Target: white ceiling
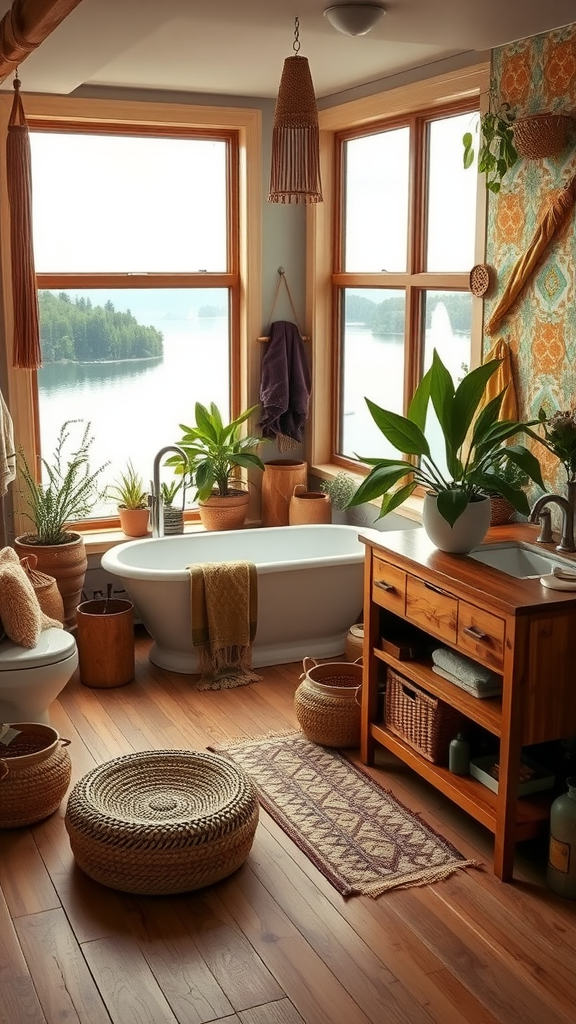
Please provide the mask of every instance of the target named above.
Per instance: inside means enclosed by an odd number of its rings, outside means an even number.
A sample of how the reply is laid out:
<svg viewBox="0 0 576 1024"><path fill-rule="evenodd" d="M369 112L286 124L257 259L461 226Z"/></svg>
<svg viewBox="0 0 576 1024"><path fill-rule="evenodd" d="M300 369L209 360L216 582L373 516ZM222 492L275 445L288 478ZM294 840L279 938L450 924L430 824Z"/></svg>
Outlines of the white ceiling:
<svg viewBox="0 0 576 1024"><path fill-rule="evenodd" d="M299 16L301 53L308 58L318 99L423 66L438 61L468 51L482 51L576 21L575 0L391 0L383 0L388 12L368 36L350 37L339 34L322 14L333 0L301 0L290 4L283 0L83 0L54 33L21 64L20 73L23 91L68 94L82 86L126 88L271 98L276 95L284 57L292 54L295 15ZM0 0L0 14L10 9L10 2ZM11 78L1 88L11 88Z"/></svg>

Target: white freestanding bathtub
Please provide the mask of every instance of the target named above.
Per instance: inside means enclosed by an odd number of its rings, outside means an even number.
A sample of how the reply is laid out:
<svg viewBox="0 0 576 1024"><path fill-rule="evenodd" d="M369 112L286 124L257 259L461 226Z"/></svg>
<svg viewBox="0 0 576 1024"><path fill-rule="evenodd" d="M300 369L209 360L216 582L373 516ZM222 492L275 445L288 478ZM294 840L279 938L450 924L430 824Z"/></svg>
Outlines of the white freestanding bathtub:
<svg viewBox="0 0 576 1024"><path fill-rule="evenodd" d="M197 657L192 644L190 601L190 575L185 566L195 563L244 560L256 563L258 574L258 626L253 648L253 667L287 663L305 658L330 658L343 654L347 630L356 621L362 609L364 546L359 540L357 527L345 525L310 525L209 532L129 541L111 549L102 556L102 569L120 577L144 624L154 641L149 659L159 667L183 673L199 672Z"/></svg>

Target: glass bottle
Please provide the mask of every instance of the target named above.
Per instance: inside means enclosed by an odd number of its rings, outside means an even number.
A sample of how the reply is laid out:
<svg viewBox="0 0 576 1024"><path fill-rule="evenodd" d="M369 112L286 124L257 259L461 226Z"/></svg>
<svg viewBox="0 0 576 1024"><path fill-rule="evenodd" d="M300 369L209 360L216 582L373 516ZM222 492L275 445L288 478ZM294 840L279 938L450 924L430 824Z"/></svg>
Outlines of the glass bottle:
<svg viewBox="0 0 576 1024"><path fill-rule="evenodd" d="M458 733L456 737L450 742L449 749L449 770L453 773L459 775L465 775L469 773L470 753L470 745L463 733Z"/></svg>
<svg viewBox="0 0 576 1024"><path fill-rule="evenodd" d="M547 883L554 892L566 898L576 899L576 776L570 776L567 780L568 792L556 798L551 807L550 824L550 840L547 873Z"/></svg>

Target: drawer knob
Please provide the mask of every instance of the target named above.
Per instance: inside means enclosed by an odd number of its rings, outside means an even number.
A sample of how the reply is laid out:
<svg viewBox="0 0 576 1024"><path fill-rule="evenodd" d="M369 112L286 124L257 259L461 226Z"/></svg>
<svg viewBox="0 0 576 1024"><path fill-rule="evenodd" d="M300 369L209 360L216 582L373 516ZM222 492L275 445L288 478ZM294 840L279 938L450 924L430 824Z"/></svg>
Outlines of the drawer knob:
<svg viewBox="0 0 576 1024"><path fill-rule="evenodd" d="M483 640L487 638L487 634L480 629L474 626L468 626L463 628L463 634L476 640Z"/></svg>
<svg viewBox="0 0 576 1024"><path fill-rule="evenodd" d="M395 586L391 584L384 581L375 581L374 586L380 589L387 591L391 591L395 590Z"/></svg>

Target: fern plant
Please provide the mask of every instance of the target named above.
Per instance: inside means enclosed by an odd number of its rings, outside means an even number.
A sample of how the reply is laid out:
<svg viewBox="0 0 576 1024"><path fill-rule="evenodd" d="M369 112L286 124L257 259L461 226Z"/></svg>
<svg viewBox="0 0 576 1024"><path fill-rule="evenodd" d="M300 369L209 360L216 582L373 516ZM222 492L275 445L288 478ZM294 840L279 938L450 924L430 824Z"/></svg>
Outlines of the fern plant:
<svg viewBox="0 0 576 1024"><path fill-rule="evenodd" d="M109 463L104 464L91 472L89 461L90 450L94 440L90 433L91 423L86 422L79 444L74 448L72 439L74 425L85 422L79 419L65 421L60 429L51 462L43 457L39 458L41 479L37 479L23 452L19 452L19 473L26 487L26 503L29 510L23 513L34 525L34 531L26 535L26 543L38 545L60 545L70 541L72 535L65 525L87 517L99 499L103 497L97 486L97 479Z"/></svg>

